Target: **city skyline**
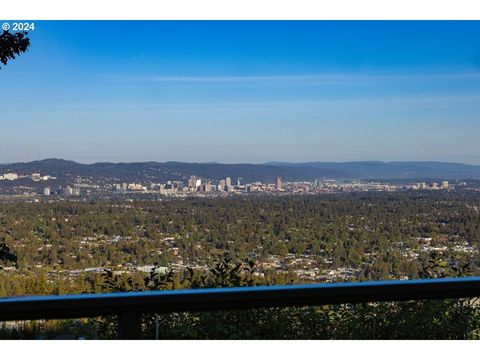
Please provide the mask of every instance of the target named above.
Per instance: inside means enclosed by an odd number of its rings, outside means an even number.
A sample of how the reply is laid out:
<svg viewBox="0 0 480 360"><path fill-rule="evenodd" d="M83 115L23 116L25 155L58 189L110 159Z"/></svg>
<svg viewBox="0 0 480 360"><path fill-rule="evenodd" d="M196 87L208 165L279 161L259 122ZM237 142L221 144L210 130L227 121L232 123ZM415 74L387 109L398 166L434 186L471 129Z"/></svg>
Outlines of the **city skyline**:
<svg viewBox="0 0 480 360"><path fill-rule="evenodd" d="M0 71L2 110L0 141L0 164L59 157L84 163L102 162L169 161L239 163L330 161L443 161L480 165L480 146L476 136L480 131L478 116L480 108L480 26L478 22L353 22L247 22L40 22L31 33L31 49Z"/></svg>

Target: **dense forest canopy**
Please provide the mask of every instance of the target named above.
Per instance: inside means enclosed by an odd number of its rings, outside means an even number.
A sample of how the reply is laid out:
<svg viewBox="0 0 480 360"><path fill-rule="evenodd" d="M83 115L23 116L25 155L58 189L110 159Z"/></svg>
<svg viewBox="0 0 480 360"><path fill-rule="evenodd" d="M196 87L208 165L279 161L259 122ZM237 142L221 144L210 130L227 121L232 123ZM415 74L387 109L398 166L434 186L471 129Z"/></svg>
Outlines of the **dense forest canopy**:
<svg viewBox="0 0 480 360"><path fill-rule="evenodd" d="M277 269L296 273L299 279L318 281L418 278L432 259L444 261L446 269L466 264L472 273L479 274L480 214L480 193L436 193L351 194L326 196L311 196L199 199L155 201L82 202L0 203L0 243L4 243L18 256L17 269L10 271L17 276L31 272L44 272L61 276L63 270L82 271L88 268L134 269L139 266L190 267L207 268L227 255L237 261L255 261L259 273L267 275Z"/></svg>
<svg viewBox="0 0 480 360"><path fill-rule="evenodd" d="M18 255L17 262L8 262L0 273L0 296L38 294L95 293L117 291L137 291L194 287L246 286L333 281L360 281L370 279L398 279L480 275L480 214L480 194L476 192L440 192L353 193L344 195L173 199L162 201L96 201L0 202L0 242L5 244L5 250ZM152 338L155 333L155 321L160 321L163 338L257 338L261 339L302 338L478 338L480 316L477 305L465 299L331 306L291 309L271 309L248 311L174 314L157 317L146 314L143 323L145 337ZM21 338L38 338L39 331L48 338L67 333L89 338L112 338L116 337L115 318L67 322L34 322L13 328L0 330L0 337Z"/></svg>

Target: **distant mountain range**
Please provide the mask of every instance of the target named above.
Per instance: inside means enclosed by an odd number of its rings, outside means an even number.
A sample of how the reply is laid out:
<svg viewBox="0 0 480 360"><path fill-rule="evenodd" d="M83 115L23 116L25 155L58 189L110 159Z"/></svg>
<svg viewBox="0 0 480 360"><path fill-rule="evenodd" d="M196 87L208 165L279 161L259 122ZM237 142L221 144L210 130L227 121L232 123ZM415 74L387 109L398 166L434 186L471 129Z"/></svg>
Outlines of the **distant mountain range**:
<svg viewBox="0 0 480 360"><path fill-rule="evenodd" d="M327 169L349 174L348 176L358 179L388 179L392 180L399 179L438 179L442 178L450 180L455 179L480 179L480 166L446 162L428 161L385 162L377 161L355 161L353 162L313 162L297 163L271 162L266 164L277 166L289 166L306 168Z"/></svg>
<svg viewBox="0 0 480 360"><path fill-rule="evenodd" d="M434 162L385 162L369 161L347 162L317 162L297 163L273 162L262 164L235 164L164 162L105 163L84 164L58 159L48 159L44 160L22 163L0 164L0 174L11 172L26 174L37 172L57 177L59 183L71 182L77 177L97 179L101 181L118 182L165 182L169 180L185 180L191 175L196 175L206 179L217 180L229 177L234 181L240 176L247 182L261 181L266 182L273 182L276 176L281 176L284 181L309 181L326 178L331 179L375 179L388 180L445 179L449 180L460 179L480 179L480 166L469 165L458 163Z"/></svg>

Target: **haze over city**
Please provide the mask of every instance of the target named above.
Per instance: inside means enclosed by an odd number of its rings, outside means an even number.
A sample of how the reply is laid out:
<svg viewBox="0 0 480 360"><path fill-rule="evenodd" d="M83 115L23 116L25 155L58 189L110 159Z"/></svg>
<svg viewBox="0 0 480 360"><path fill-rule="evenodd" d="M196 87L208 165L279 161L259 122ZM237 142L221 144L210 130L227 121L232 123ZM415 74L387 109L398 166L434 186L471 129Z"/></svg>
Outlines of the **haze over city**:
<svg viewBox="0 0 480 360"><path fill-rule="evenodd" d="M2 111L0 141L0 163L27 161L53 157L88 163L100 161L169 161L243 163L259 163L270 161L434 160L480 164L479 122L480 98L480 26L477 22L178 22L36 22L36 30L30 32L31 46L28 52L0 71L0 94Z"/></svg>

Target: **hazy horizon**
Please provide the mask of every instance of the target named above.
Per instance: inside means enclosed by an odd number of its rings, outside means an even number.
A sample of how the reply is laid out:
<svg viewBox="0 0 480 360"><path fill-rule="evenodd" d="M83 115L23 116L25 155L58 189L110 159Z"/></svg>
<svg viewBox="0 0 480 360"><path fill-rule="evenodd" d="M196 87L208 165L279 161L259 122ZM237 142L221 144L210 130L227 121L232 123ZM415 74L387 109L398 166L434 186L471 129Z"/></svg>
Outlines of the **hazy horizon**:
<svg viewBox="0 0 480 360"><path fill-rule="evenodd" d="M154 162L158 163L175 162L182 163L215 164L233 165L240 164L263 165L267 165L277 163L293 164L314 163L336 163L340 164L345 163L427 163L431 162L440 163L458 164L470 166L480 166L480 164L476 164L463 162L446 161L438 160L374 160L357 160L335 161L324 160L294 161L273 160L261 162L248 162L246 161L234 162L206 161L171 160L154 160L148 159L136 161L117 161L103 160L91 162L84 162L66 158L58 157L48 158L36 159L28 161L22 161L0 162L0 165L6 165L20 163L27 163L39 161L57 160L58 161L72 161L79 164L88 165L99 163L143 163Z"/></svg>
<svg viewBox="0 0 480 360"><path fill-rule="evenodd" d="M30 50L0 69L1 128L0 135L0 162L30 161L42 158L62 157L84 163L156 160L171 160L188 162L261 163L279 159L286 162L379 160L386 161L441 161L480 164L480 120L480 22L420 21L220 21L148 21L142 22L108 21L39 21L29 35L31 39Z"/></svg>

